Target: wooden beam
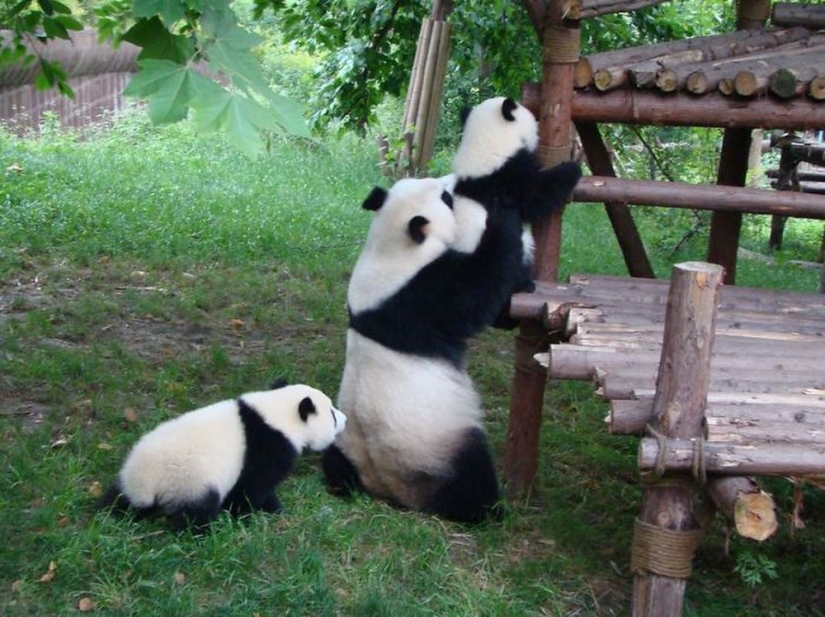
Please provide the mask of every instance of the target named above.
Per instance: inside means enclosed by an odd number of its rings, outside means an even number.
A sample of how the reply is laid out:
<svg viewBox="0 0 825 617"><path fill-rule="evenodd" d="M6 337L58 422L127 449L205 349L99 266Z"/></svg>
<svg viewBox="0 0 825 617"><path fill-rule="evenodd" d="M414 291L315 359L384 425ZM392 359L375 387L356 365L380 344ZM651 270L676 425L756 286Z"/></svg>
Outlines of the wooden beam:
<svg viewBox="0 0 825 617"><path fill-rule="evenodd" d="M825 220L825 199L820 195L714 185L698 185L642 180L631 180L597 176L585 176L579 182L573 194L573 201L600 203L614 201L638 205L672 207L760 214L774 214L805 218Z"/></svg>
<svg viewBox="0 0 825 617"><path fill-rule="evenodd" d="M794 130L816 130L825 125L825 105L813 99L802 97L788 101L777 100L771 97L758 97L753 99L743 100L713 92L698 97L682 92L664 95L656 91L632 89L619 89L604 93L586 90L577 90L572 97L572 120L584 122L672 126L725 127L739 127ZM538 84L526 84L522 90L522 101L533 113L538 113L539 101Z"/></svg>
<svg viewBox="0 0 825 617"><path fill-rule="evenodd" d="M787 26L803 26L812 29L818 29L825 28L825 5L815 5L808 3L777 2L773 6L771 18L773 24Z"/></svg>
<svg viewBox="0 0 825 617"><path fill-rule="evenodd" d="M609 14L621 12L629 12L661 4L668 0L582 0L582 5L578 19L584 19Z"/></svg>
<svg viewBox="0 0 825 617"><path fill-rule="evenodd" d="M766 442L757 445L726 442L703 442L700 446L695 439L665 439L643 438L638 453L638 461L641 472L651 472L659 461L668 471L689 471L699 464L707 473L723 475L818 476L825 474L825 447L821 444L782 443ZM660 453L660 444L665 447Z"/></svg>

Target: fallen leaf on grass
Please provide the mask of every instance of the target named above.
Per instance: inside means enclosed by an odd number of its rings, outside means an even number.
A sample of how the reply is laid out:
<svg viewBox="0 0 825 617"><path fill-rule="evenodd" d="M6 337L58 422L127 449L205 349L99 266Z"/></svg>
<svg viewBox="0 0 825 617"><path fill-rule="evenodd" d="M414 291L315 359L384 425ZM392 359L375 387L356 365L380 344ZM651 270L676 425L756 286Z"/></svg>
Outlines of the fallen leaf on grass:
<svg viewBox="0 0 825 617"><path fill-rule="evenodd" d="M19 579L16 580L11 583L11 590L14 594L15 593L19 591L22 585L22 581Z"/></svg>
<svg viewBox="0 0 825 617"><path fill-rule="evenodd" d="M103 492L102 484L98 481L93 481L88 488L88 492L91 497L96 498L102 497Z"/></svg>
<svg viewBox="0 0 825 617"><path fill-rule="evenodd" d="M92 599L87 597L84 597L79 600L78 605L78 610L81 612L89 612L95 610L95 604Z"/></svg>
<svg viewBox="0 0 825 617"><path fill-rule="evenodd" d="M52 581L56 574L56 565L55 561L50 561L47 572L40 577L39 582L43 583L47 583Z"/></svg>
<svg viewBox="0 0 825 617"><path fill-rule="evenodd" d="M123 416L126 421L130 423L134 423L138 421L137 413L134 408L129 407L124 410Z"/></svg>
<svg viewBox="0 0 825 617"><path fill-rule="evenodd" d="M186 578L185 574L179 571L174 573L173 579L176 585L180 586L184 585Z"/></svg>

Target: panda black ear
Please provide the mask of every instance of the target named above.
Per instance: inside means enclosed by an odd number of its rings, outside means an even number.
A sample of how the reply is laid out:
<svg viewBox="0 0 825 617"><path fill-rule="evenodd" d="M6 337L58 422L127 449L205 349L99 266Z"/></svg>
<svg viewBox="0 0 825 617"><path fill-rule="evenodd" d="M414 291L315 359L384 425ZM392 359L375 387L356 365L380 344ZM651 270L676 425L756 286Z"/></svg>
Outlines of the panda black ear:
<svg viewBox="0 0 825 617"><path fill-rule="evenodd" d="M454 201L452 194L445 190L441 195L441 200L451 209L453 209Z"/></svg>
<svg viewBox="0 0 825 617"><path fill-rule="evenodd" d="M275 390L283 388L289 385L287 380L282 377L278 377L272 382L270 386L270 390Z"/></svg>
<svg viewBox="0 0 825 617"><path fill-rule="evenodd" d="M508 121L515 121L515 117L513 113L518 107L518 105L513 99L508 97L509 98L505 98L502 104L502 114L504 118Z"/></svg>
<svg viewBox="0 0 825 617"><path fill-rule="evenodd" d="M426 217L418 215L411 219L408 224L408 232L411 238L418 244L422 244L426 239L425 227L431 222Z"/></svg>
<svg viewBox="0 0 825 617"><path fill-rule="evenodd" d="M307 395L299 404L298 410L302 421L306 422L310 414L316 413L316 408L314 403L311 398Z"/></svg>
<svg viewBox="0 0 825 617"><path fill-rule="evenodd" d="M378 211L383 205L389 192L385 189L380 187L374 187L362 204L363 209L371 211Z"/></svg>

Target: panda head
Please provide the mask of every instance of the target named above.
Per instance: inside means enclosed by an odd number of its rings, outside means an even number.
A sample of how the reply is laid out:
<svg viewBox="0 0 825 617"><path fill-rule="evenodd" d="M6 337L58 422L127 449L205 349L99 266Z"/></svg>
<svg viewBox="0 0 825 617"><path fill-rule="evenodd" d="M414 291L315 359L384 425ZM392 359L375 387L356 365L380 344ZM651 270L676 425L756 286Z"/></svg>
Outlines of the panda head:
<svg viewBox="0 0 825 617"><path fill-rule="evenodd" d="M242 396L242 400L259 414L268 425L282 433L295 447L299 453L305 447L318 451L322 450L329 446L344 429L346 425L346 415L335 408L330 398L317 389L301 384L285 385L281 382L276 382L270 390L246 394Z"/></svg>
<svg viewBox="0 0 825 617"><path fill-rule="evenodd" d="M397 181L389 190L376 186L363 203L363 208L374 213L364 248L350 280L348 299L350 310L356 313L375 307L396 292L423 268L449 250L455 240L456 222L452 207L452 196L444 179L426 178L409 178Z"/></svg>
<svg viewBox="0 0 825 617"><path fill-rule="evenodd" d="M489 175L499 169L520 150L534 152L538 144L538 124L532 112L512 99L504 97L495 97L484 101L462 114L462 137L453 162L453 173L462 178L471 178Z"/></svg>

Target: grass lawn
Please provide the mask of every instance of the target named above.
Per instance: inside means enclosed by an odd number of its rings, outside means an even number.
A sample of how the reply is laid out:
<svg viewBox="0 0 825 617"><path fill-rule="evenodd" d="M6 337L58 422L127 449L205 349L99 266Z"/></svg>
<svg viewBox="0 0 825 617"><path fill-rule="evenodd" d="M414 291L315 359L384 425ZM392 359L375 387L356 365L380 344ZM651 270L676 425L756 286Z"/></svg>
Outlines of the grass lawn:
<svg viewBox="0 0 825 617"><path fill-rule="evenodd" d="M273 142L269 154L252 163L218 141L195 138L184 127L154 128L129 117L109 133L85 140L52 132L37 140L0 137L0 615L64 615L86 610L115 615L622 615L628 612L633 579L628 569L631 527L641 498L635 463L636 438L608 436L602 421L606 410L587 384L557 383L548 388L537 489L528 499L507 502L504 522L469 528L398 510L365 497L345 502L326 494L314 454L306 454L279 492L286 511L278 516L257 514L240 521L222 516L206 537L170 533L160 520L119 519L94 512L95 497L113 479L132 442L162 420L204 404L265 386L276 376L309 383L335 397L343 365L347 281L371 217L358 206L374 184L387 184L378 171L372 144L351 139L325 143ZM791 530L792 486L786 479L764 483L780 506L780 530L762 546L728 536L720 520L710 529L700 549L686 596L686 616L825 615L825 499L814 489L805 489L805 529ZM512 332L489 331L472 343L468 366L484 399L491 442L500 457L505 439L513 351ZM625 272L602 207L574 204L565 215L564 271ZM772 267L753 260L741 261L738 283L816 291L819 273L790 263L815 257L822 226L792 220L786 232L786 253ZM695 221L692 213L635 210L660 277L674 261L702 258L706 228L672 254L672 248ZM767 222L755 216L746 226L745 247L759 251L765 244Z"/></svg>

